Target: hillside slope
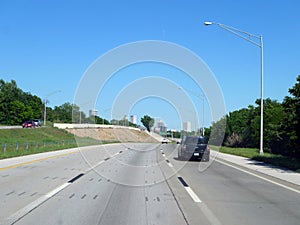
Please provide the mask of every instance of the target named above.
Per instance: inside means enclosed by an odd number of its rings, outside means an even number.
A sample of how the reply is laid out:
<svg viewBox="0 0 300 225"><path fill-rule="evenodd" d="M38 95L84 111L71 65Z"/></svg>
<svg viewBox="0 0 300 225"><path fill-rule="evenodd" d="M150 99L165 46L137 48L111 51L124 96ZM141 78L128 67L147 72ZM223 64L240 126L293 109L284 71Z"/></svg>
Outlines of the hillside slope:
<svg viewBox="0 0 300 225"><path fill-rule="evenodd" d="M68 128L67 131L79 137L87 137L98 140L103 141L110 141L131 142L145 142L150 143L157 142L157 140L152 137L148 134L146 132L137 130L122 128Z"/></svg>

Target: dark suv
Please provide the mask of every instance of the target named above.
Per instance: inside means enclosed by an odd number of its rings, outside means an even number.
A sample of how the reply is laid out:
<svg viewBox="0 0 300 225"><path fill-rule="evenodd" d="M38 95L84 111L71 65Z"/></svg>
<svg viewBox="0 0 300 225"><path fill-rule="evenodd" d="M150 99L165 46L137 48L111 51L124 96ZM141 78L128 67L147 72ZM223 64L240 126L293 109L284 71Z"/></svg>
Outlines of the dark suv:
<svg viewBox="0 0 300 225"><path fill-rule="evenodd" d="M200 136L184 136L182 139L181 145L178 149L178 158L184 160L188 160L194 158L199 159L203 161L209 161L210 155L210 149L208 145L208 140L206 137Z"/></svg>

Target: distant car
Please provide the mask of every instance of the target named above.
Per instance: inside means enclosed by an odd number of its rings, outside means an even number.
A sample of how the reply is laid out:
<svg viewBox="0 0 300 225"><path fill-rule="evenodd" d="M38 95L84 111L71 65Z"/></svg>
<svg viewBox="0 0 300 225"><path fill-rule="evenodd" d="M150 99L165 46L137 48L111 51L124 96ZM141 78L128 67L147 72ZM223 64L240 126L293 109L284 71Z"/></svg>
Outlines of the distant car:
<svg viewBox="0 0 300 225"><path fill-rule="evenodd" d="M35 125L35 126L40 127L42 126L42 121L38 119L34 119L33 121Z"/></svg>
<svg viewBox="0 0 300 225"><path fill-rule="evenodd" d="M164 138L161 143L164 144L168 144L169 140L165 138Z"/></svg>
<svg viewBox="0 0 300 225"><path fill-rule="evenodd" d="M27 121L25 121L22 125L23 128L34 128L35 127L35 123L33 121L29 120Z"/></svg>
<svg viewBox="0 0 300 225"><path fill-rule="evenodd" d="M182 139L181 145L178 149L178 158L180 159L189 160L194 158L199 159L203 161L209 161L210 159L210 149L208 145L208 140L206 137L200 136L184 136Z"/></svg>

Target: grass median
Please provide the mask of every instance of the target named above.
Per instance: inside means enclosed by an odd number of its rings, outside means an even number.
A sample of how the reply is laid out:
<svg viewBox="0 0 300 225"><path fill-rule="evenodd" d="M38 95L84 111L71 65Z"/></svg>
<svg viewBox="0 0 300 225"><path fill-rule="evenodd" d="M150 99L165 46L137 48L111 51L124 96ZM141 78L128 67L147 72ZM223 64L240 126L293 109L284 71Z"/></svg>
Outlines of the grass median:
<svg viewBox="0 0 300 225"><path fill-rule="evenodd" d="M222 146L219 150L220 152L234 155L241 156L255 160L271 164L275 166L283 167L300 173L300 159L285 156L272 154L267 152L260 156L259 149L251 148L236 148L226 147ZM214 149L213 145L211 149Z"/></svg>

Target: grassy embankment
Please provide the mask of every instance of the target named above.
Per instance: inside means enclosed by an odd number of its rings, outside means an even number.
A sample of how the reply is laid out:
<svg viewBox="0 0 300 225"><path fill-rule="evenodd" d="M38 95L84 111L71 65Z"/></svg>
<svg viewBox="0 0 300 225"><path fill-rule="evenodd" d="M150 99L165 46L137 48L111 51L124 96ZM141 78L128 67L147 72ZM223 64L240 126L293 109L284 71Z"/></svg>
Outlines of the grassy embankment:
<svg viewBox="0 0 300 225"><path fill-rule="evenodd" d="M78 147L76 140L80 142L80 146L94 145L104 143L90 138L82 138L76 137L66 131L51 127L42 127L40 128L14 129L8 129L0 130L0 159L19 156L38 153L63 149Z"/></svg>
<svg viewBox="0 0 300 225"><path fill-rule="evenodd" d="M275 166L284 167L295 171L300 172L300 159L293 158L285 156L277 155L266 152L262 155L259 154L259 149L247 148L239 148L221 147L219 152L230 154L246 157L255 160L271 164Z"/></svg>

